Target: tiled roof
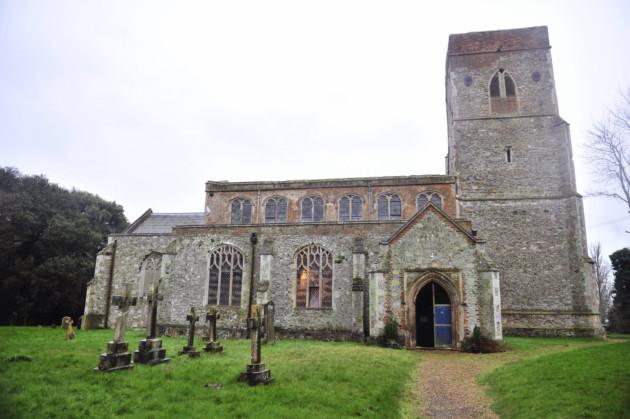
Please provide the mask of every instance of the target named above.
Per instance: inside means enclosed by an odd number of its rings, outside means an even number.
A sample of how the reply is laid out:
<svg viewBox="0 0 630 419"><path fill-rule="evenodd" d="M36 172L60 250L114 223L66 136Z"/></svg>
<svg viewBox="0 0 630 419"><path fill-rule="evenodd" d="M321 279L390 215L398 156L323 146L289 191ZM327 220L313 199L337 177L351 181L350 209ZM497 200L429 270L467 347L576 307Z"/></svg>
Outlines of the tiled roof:
<svg viewBox="0 0 630 419"><path fill-rule="evenodd" d="M171 233L173 227L181 225L202 225L206 224L205 213L150 213L145 213L140 219L133 223L127 231L128 234L150 234Z"/></svg>

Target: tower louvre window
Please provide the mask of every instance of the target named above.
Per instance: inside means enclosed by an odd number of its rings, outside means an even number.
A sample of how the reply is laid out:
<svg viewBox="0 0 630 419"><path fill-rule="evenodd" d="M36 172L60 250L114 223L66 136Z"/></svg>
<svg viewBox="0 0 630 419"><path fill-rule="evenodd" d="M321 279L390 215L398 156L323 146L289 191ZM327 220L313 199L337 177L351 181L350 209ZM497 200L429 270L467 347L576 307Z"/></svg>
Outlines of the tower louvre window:
<svg viewBox="0 0 630 419"><path fill-rule="evenodd" d="M490 85L490 97L512 97L516 96L516 87L514 82L510 75L503 69L501 69L495 73L491 80Z"/></svg>

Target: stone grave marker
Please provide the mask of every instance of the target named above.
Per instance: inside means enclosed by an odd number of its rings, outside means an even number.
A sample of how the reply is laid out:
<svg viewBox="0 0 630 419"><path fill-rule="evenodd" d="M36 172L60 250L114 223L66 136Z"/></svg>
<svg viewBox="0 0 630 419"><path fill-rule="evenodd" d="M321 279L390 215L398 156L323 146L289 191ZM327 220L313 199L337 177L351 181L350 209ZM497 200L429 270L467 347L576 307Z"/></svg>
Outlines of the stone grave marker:
<svg viewBox="0 0 630 419"><path fill-rule="evenodd" d="M71 340L75 338L75 333L73 327L73 323L74 323L71 317L67 316L66 316L62 318L62 327L64 328L65 332L65 340Z"/></svg>
<svg viewBox="0 0 630 419"><path fill-rule="evenodd" d="M183 347L182 351L179 351L178 355L188 354L192 358L199 357L200 353L196 349L194 346L195 324L199 319L199 316L196 315L195 308L191 306L191 310L189 315L187 315L186 319L189 323L188 340L187 345Z"/></svg>
<svg viewBox="0 0 630 419"><path fill-rule="evenodd" d="M137 297L131 297L131 289L128 284L122 296L112 296L112 305L117 306L120 312L115 324L113 340L107 343L107 352L100 355L100 362L95 370L109 372L117 370L132 368L134 366L132 362L132 356L128 349L128 344L124 339L127 315L130 307L136 305L137 301Z"/></svg>
<svg viewBox="0 0 630 419"><path fill-rule="evenodd" d="M154 285L152 291L147 297L148 306L147 315L147 337L139 342L139 348L134 353L134 362L139 363L153 365L161 363L169 362L171 358L167 358L165 348L162 347L162 340L157 337L157 315L158 301L162 300L163 296L159 292L159 280Z"/></svg>
<svg viewBox="0 0 630 419"><path fill-rule="evenodd" d="M242 373L239 378L239 381L248 382L249 385L268 384L273 380L269 369L266 369L261 357L261 339L260 335L262 307L257 304L251 305L251 318L248 319L248 329L250 330L251 344L251 363L246 368L246 372Z"/></svg>
<svg viewBox="0 0 630 419"><path fill-rule="evenodd" d="M214 353L222 353L223 349L222 345L217 341L217 327L216 323L220 316L215 307L208 306L206 315L207 327L207 343L204 349L205 352Z"/></svg>

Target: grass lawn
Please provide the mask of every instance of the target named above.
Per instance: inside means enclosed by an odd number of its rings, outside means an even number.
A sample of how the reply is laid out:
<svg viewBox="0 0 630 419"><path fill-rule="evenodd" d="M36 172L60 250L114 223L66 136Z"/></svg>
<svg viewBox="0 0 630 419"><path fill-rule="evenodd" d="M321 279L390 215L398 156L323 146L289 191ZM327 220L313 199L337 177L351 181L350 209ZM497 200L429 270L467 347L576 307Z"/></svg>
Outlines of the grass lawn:
<svg viewBox="0 0 630 419"><path fill-rule="evenodd" d="M544 354L537 357L503 365L486 375L481 381L489 387L489 394L494 400L493 409L503 418L630 418L630 340L621 340L617 343L607 344L603 343L559 353ZM528 351L546 346L562 345L563 339L537 339L513 338L506 341L511 349ZM579 340L565 340L563 344L570 345Z"/></svg>
<svg viewBox="0 0 630 419"><path fill-rule="evenodd" d="M249 340L222 340L226 353L219 355L202 354L199 360L175 355L185 343L185 338L164 338L167 355L173 359L170 363L151 367L139 365L130 370L107 373L92 371L112 334L109 330L77 331L77 340L65 341L61 328L0 327L0 418L143 417L147 418L204 417L210 418L255 417L296 418L365 416L382 418L399 416L406 385L416 371L420 356L416 352L390 350L353 343L335 343L308 341L280 341L273 345L263 346L263 358L275 381L267 386L250 387L235 380L249 361ZM143 332L129 332L127 337L131 350L143 336ZM7 358L16 355L29 355L33 361L8 362ZM203 387L208 383L220 383L224 386L219 389ZM203 345L199 339L195 344L199 348Z"/></svg>

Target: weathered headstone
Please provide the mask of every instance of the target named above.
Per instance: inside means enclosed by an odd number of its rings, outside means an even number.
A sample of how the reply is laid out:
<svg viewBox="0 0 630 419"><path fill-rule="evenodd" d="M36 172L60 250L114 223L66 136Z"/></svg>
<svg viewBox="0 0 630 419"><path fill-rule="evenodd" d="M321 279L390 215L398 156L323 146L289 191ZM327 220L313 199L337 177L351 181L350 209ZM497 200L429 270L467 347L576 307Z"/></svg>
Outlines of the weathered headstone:
<svg viewBox="0 0 630 419"><path fill-rule="evenodd" d="M196 349L194 346L195 324L199 319L199 316L197 316L194 307L191 307L191 311L189 315L187 315L186 319L189 323L188 340L187 345L183 347L182 351L179 351L179 355L187 354L191 357L199 357L200 353Z"/></svg>
<svg viewBox="0 0 630 419"><path fill-rule="evenodd" d="M223 349L222 345L217 341L217 328L216 323L220 316L215 307L208 306L207 311L206 317L207 325L207 343L204 349L205 352L214 353L222 353Z"/></svg>
<svg viewBox="0 0 630 419"><path fill-rule="evenodd" d="M113 340L107 343L107 352L100 355L100 361L96 370L107 372L130 368L134 366L132 362L132 355L128 350L128 343L124 341L125 328L128 311L131 306L135 306L137 301L137 297L131 297L131 288L127 286L123 296L112 296L112 305L116 306L120 309L120 314L117 319L115 324Z"/></svg>
<svg viewBox="0 0 630 419"><path fill-rule="evenodd" d="M65 332L65 340L71 340L75 338L75 333L73 327L73 323L74 323L71 317L67 316L66 316L62 318L62 327L64 328Z"/></svg>
<svg viewBox="0 0 630 419"><path fill-rule="evenodd" d="M251 305L251 318L248 319L248 329L250 330L251 346L251 362L247 367L245 372L240 374L239 381L247 382L251 385L264 384L269 384L272 380L271 374L270 370L266 369L264 363L261 362L261 342L260 335L262 307L257 304Z"/></svg>
<svg viewBox="0 0 630 419"><path fill-rule="evenodd" d="M264 342L274 344L276 339L274 321L275 309L275 304L271 301L264 305Z"/></svg>
<svg viewBox="0 0 630 419"><path fill-rule="evenodd" d="M166 350L162 346L162 340L157 337L157 313L158 301L162 300L163 296L159 294L159 280L153 287L152 292L148 295L147 302L148 309L147 316L147 337L139 342L139 348L134 353L134 362L152 365L171 361L166 356Z"/></svg>

